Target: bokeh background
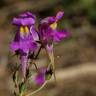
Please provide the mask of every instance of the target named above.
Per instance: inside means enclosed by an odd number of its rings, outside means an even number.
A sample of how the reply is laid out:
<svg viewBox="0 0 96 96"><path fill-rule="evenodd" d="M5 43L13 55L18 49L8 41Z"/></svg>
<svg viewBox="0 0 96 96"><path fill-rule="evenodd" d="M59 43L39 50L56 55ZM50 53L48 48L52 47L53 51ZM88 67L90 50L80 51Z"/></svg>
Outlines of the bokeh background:
<svg viewBox="0 0 96 96"><path fill-rule="evenodd" d="M14 69L15 64L17 60L17 59L12 57L11 55L12 55L9 51L9 44L13 37L15 33L14 32L14 28L11 24L11 22L12 18L20 13L20 12L29 11L33 12L37 17L37 21L47 16L54 15L60 10L64 11L64 16L60 23L59 24L58 28L63 28L69 32L70 36L59 44L55 44L55 48L54 52L55 52L56 73L57 80L56 84L52 79L46 86L43 90L33 96L96 96L96 0L0 0L0 96L13 96L12 93L13 87L11 78L12 76L12 72ZM40 64L38 64L39 67L39 65L44 63L45 62L43 58L44 56L45 58L45 54L42 53L40 58L38 60Z"/></svg>

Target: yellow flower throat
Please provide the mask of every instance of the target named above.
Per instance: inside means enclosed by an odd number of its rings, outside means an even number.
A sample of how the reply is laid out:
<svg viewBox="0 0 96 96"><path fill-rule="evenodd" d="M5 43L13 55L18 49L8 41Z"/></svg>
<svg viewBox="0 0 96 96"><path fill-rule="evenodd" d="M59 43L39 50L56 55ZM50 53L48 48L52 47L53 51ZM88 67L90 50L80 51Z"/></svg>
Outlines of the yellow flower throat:
<svg viewBox="0 0 96 96"><path fill-rule="evenodd" d="M53 29L53 30L57 28L57 22L54 22L54 23L49 26Z"/></svg>
<svg viewBox="0 0 96 96"><path fill-rule="evenodd" d="M23 35L28 34L29 30L27 26L21 26L20 29L20 34Z"/></svg>

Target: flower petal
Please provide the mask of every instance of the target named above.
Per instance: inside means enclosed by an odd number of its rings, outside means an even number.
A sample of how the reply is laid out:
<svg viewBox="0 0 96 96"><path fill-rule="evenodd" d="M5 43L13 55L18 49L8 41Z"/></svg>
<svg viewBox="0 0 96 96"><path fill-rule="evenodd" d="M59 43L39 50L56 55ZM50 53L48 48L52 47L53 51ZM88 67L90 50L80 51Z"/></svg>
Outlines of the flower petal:
<svg viewBox="0 0 96 96"><path fill-rule="evenodd" d="M33 42L31 42L30 45L30 49L31 51L35 51L36 50L38 46L37 47L37 43Z"/></svg>
<svg viewBox="0 0 96 96"><path fill-rule="evenodd" d="M33 77L33 81L38 85L42 85L45 81L45 76L46 68L43 67L39 69L38 68L39 72Z"/></svg>
<svg viewBox="0 0 96 96"><path fill-rule="evenodd" d="M63 11L59 11L56 16L56 20L59 20L63 17L64 13Z"/></svg>
<svg viewBox="0 0 96 96"><path fill-rule="evenodd" d="M32 18L26 17L28 18L15 18L17 17L13 18L12 24L13 23L15 25L19 25L20 27L20 25L24 26L31 25L35 23L35 20Z"/></svg>
<svg viewBox="0 0 96 96"><path fill-rule="evenodd" d="M38 85L42 85L44 83L45 79L44 78L44 74L37 74L35 78L33 79L36 84Z"/></svg>
<svg viewBox="0 0 96 96"><path fill-rule="evenodd" d="M31 26L30 29L30 31L32 35L33 40L35 41L39 41L39 37L38 34L33 26Z"/></svg>
<svg viewBox="0 0 96 96"><path fill-rule="evenodd" d="M56 29L53 33L53 39L56 43L57 42L67 37L68 36L68 32L66 32L63 30L58 32Z"/></svg>
<svg viewBox="0 0 96 96"><path fill-rule="evenodd" d="M18 50L19 49L19 45L18 42L13 42L15 41L11 42L10 47L11 50L14 51Z"/></svg>
<svg viewBox="0 0 96 96"><path fill-rule="evenodd" d="M55 17L51 16L50 17L44 18L41 22L41 24L45 23L52 24L54 21L55 23Z"/></svg>

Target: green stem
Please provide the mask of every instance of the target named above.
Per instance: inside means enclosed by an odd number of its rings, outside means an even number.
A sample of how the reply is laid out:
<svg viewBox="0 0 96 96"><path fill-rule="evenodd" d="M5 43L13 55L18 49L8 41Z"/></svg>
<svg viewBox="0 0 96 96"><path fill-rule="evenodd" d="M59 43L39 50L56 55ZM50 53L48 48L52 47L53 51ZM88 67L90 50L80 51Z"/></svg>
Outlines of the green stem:
<svg viewBox="0 0 96 96"><path fill-rule="evenodd" d="M45 50L51 63L53 70L54 75L53 73L54 77L54 79L56 83L56 79L55 70L55 66L54 62L55 64L54 60L54 56L53 49L51 53L48 53L47 49L46 48L45 46Z"/></svg>
<svg viewBox="0 0 96 96"><path fill-rule="evenodd" d="M41 87L34 91L26 95L27 96L31 96L36 93L43 89L44 87L47 83L47 81L45 81L43 85Z"/></svg>

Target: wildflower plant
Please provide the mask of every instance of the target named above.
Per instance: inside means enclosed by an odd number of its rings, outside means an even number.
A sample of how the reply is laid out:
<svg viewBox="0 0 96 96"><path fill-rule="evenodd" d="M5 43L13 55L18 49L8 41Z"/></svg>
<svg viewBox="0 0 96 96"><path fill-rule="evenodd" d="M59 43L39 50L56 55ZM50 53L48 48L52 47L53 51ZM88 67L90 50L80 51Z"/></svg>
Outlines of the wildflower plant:
<svg viewBox="0 0 96 96"><path fill-rule="evenodd" d="M30 12L21 13L21 14L16 17L13 18L12 23L14 25L17 27L17 31L14 38L10 44L10 50L15 53L15 54L20 62L20 64L18 64L16 69L14 70L13 75L13 81L15 86L14 91L14 95L17 96L31 96L36 93L43 88L50 79L51 79L52 75L53 75L56 80L55 73L54 56L53 48L54 46L54 42L58 42L62 40L62 39L67 37L68 35L68 33L63 30L58 30L57 28L57 24L59 20L63 17L64 14L65 13L60 11L60 12L57 13L56 16L50 16L41 20L38 25L38 29L36 29L35 24L36 19L35 15L34 15ZM46 53L49 59L49 60L48 64L45 64L45 66L40 68L40 67L37 66L36 61L41 51L41 50L45 50ZM34 83L40 86L39 88L32 92L28 93L27 90L27 85L29 81L30 77L33 82L34 80ZM36 73L35 75L32 69L32 68L33 64L34 65L36 69Z"/></svg>

